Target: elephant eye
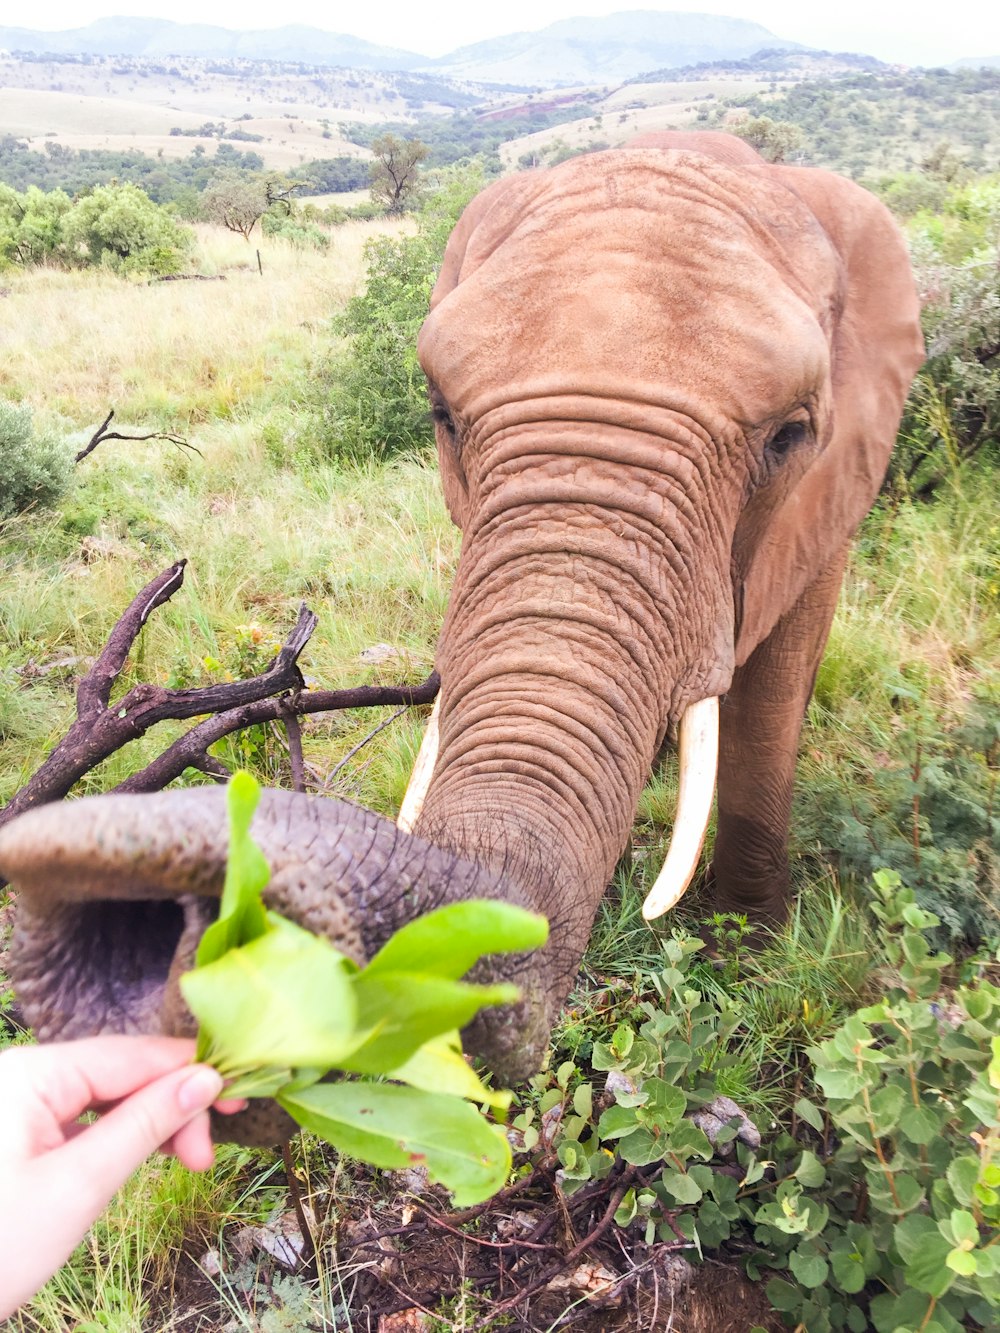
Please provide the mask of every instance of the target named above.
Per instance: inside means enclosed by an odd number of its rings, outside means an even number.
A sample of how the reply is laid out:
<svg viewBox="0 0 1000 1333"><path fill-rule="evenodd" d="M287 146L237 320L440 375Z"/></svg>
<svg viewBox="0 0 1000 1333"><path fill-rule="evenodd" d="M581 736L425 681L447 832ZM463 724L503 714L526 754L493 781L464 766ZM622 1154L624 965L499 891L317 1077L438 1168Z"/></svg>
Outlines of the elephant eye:
<svg viewBox="0 0 1000 1333"><path fill-rule="evenodd" d="M772 458L781 459L798 446L806 441L809 431L808 423L800 420L793 420L785 423L777 430L766 446L766 451Z"/></svg>
<svg viewBox="0 0 1000 1333"><path fill-rule="evenodd" d="M441 426L453 441L456 437L456 427L450 412L442 400L432 398L430 415L435 426Z"/></svg>

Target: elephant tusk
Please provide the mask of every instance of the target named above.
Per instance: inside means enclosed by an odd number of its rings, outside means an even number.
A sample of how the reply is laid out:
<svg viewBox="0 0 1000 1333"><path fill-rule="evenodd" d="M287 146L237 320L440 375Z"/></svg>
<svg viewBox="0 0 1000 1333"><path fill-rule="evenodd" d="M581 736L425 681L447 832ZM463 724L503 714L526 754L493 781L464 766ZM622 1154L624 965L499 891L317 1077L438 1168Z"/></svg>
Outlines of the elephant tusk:
<svg viewBox="0 0 1000 1333"><path fill-rule="evenodd" d="M682 717L679 730L680 773L677 809L673 833L664 864L643 905L643 916L647 920L658 918L676 905L688 887L695 872L707 829L714 797L718 764L719 734L719 700L714 696L689 706Z"/></svg>
<svg viewBox="0 0 1000 1333"><path fill-rule="evenodd" d="M433 706L408 786L402 802L397 820L398 827L405 832L412 832L426 796L437 757L439 738L438 722L440 701L440 693Z"/></svg>

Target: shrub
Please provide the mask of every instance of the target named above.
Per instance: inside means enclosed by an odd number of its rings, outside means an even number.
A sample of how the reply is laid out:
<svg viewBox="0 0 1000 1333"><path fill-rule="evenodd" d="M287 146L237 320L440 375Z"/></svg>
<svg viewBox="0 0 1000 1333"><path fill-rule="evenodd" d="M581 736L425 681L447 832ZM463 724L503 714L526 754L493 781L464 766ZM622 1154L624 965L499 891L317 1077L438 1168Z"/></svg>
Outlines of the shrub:
<svg viewBox="0 0 1000 1333"><path fill-rule="evenodd" d="M191 244L191 233L136 186L126 183L98 187L73 205L63 219L63 233L67 247L82 250L90 263L105 265L122 274L147 273L166 275L179 271L185 254Z"/></svg>
<svg viewBox="0 0 1000 1333"><path fill-rule="evenodd" d="M382 238L369 242L366 251L368 269L365 289L351 300L335 328L349 340L346 352L333 358L315 379L324 400L318 404L314 425L322 451L329 456L355 462L367 459L382 461L397 454L418 452L430 446L433 436L428 411L425 380L416 355L417 335L427 311L429 299L449 234L460 212L484 182L481 171L476 167L442 174L437 192L422 208L417 235L396 239Z"/></svg>
<svg viewBox="0 0 1000 1333"><path fill-rule="evenodd" d="M63 238L62 231L63 218L72 205L69 197L61 190L45 192L32 185L22 194L0 182L0 267L10 264L27 266L41 263L61 255Z"/></svg>
<svg viewBox="0 0 1000 1333"><path fill-rule="evenodd" d="M67 488L72 468L72 456L65 442L50 433L35 433L30 408L0 400L0 522L33 506L52 505Z"/></svg>
<svg viewBox="0 0 1000 1333"><path fill-rule="evenodd" d="M286 215L270 212L264 214L261 223L263 234L268 237L280 237L299 249L325 250L330 246L330 238L321 228L300 217L296 214Z"/></svg>

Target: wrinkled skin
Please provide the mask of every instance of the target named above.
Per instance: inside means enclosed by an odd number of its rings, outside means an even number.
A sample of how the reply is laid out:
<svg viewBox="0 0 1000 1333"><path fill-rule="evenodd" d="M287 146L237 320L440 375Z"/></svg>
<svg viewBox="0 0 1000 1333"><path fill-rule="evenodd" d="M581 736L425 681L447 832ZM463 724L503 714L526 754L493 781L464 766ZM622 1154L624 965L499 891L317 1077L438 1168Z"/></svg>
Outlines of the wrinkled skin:
<svg viewBox="0 0 1000 1333"><path fill-rule="evenodd" d="M445 496L464 543L436 660L442 676L439 756L414 837L349 806L274 793L254 825L276 870L272 902L323 929L356 957L367 956L396 925L429 905L475 894L502 894L548 914L552 941L540 955L496 964L525 984L525 1001L469 1035L506 1078L531 1073L570 984L656 754L692 702L722 695L717 833L712 873L718 906L780 921L788 889L787 830L798 733L832 616L851 536L876 496L921 347L917 302L903 244L887 211L857 186L818 170L765 166L747 146L722 135L682 135L499 180L469 206L453 234L418 347L431 387ZM222 883L222 806L217 792L92 800L24 816L0 835L0 868L22 889L16 976L25 1007L43 1035L121 1028L183 1030L186 1019L174 983ZM277 1127L258 1118L239 1132L264 1139ZM185 895L181 909L152 901Z"/></svg>

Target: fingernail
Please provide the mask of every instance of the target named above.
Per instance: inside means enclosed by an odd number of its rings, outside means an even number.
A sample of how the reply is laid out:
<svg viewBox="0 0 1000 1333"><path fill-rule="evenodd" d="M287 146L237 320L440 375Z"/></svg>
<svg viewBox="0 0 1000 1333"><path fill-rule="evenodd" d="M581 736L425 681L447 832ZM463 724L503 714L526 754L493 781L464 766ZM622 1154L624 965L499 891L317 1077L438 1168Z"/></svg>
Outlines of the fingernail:
<svg viewBox="0 0 1000 1333"><path fill-rule="evenodd" d="M179 1107L185 1111L196 1111L206 1109L218 1098L223 1088L223 1080L216 1070L208 1066L199 1066L188 1075L178 1088L177 1098Z"/></svg>

